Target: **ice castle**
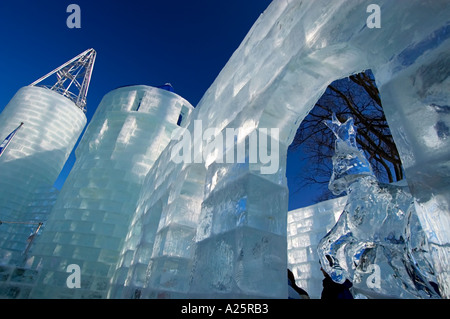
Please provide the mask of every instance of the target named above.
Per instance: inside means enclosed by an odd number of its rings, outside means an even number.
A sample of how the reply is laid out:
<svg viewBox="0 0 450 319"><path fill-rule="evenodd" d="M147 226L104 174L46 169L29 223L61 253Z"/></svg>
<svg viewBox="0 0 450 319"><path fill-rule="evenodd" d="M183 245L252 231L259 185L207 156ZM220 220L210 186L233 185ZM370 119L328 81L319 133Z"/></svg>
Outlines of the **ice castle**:
<svg viewBox="0 0 450 319"><path fill-rule="evenodd" d="M428 243L430 257L442 297L450 297L449 248L450 211L449 207L450 189L450 110L449 103L450 71L449 6L446 1L377 1L382 16L379 28L369 24L368 1L300 1L274 0L259 18L196 107L168 89L141 85L117 88L104 96L76 151L76 162L60 193L52 186L86 124L84 112L87 91L96 53L89 49L53 72L60 75L56 85L40 88L41 79L17 92L0 116L0 139L6 138L0 158L0 296L4 298L287 298L286 267L292 267L300 283L316 297L318 260L314 247L334 224L346 203L343 199L288 213L288 191L285 171L287 150L299 125L331 82L370 68L375 76L385 113L402 160L409 189L414 199L414 207ZM177 141L171 138L180 127L194 134L196 120L201 120L204 129L212 128L217 136L230 128L241 128L246 136L234 140L234 150L248 149L245 137L268 128L279 128L277 147L279 166L275 174L262 174L264 163L246 158L245 163L195 162L174 163L171 156ZM68 284L70 264L80 268L79 287ZM79 67L85 68L79 80L63 75ZM78 91L74 94L61 79L73 81Z"/></svg>

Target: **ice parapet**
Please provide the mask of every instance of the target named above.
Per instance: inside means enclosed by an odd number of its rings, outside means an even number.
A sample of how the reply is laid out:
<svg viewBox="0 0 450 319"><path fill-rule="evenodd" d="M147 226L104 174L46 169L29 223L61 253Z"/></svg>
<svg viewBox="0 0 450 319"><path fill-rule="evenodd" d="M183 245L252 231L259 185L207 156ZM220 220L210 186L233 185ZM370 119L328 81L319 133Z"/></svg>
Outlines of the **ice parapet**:
<svg viewBox="0 0 450 319"><path fill-rule="evenodd" d="M353 282L356 291L368 297L423 298L438 298L439 294L435 288L434 268L428 263L428 252L427 243L414 209L414 201L406 186L380 184L371 172L370 166L354 142L354 129L351 118L342 124L333 117L333 121L326 124L336 133L336 153L333 159L333 175L330 182L330 189L335 191L336 179L340 182L337 189L348 192L348 201L337 223L319 243L318 248L319 259L322 267L336 283L344 283L347 279Z"/></svg>

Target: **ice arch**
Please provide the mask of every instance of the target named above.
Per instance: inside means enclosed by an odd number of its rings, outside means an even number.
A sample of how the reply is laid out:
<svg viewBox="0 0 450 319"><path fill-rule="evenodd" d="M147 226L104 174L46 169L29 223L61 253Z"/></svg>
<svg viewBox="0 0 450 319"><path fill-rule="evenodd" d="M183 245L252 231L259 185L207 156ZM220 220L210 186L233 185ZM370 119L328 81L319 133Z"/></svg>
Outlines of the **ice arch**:
<svg viewBox="0 0 450 319"><path fill-rule="evenodd" d="M298 126L331 82L369 68L373 71L381 94L384 110L401 155L409 185L417 201L417 210L432 247L434 265L443 294L449 298L449 217L450 179L449 156L450 144L449 69L449 24L450 8L445 1L376 1L381 10L381 29L366 26L368 1L300 1L274 0L256 22L191 115L186 128L194 135L194 120L201 120L204 128L217 128L217 132L225 132L226 128L241 128L249 134L262 128L279 128L279 170L274 174L260 174L261 163L228 164L176 163L170 160L171 148L179 141L172 141L156 162L146 177L136 212L112 282L110 297L150 297L155 298L196 297L218 298L241 297L285 298L287 294L286 224L288 192L285 174L286 154ZM236 147L246 141L238 138Z"/></svg>

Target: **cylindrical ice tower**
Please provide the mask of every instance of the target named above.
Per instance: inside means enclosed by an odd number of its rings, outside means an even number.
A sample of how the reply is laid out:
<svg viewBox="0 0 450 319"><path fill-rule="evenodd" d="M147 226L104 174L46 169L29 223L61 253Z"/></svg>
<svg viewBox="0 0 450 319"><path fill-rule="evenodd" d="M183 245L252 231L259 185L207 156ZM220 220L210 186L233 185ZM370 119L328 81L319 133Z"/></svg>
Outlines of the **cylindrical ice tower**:
<svg viewBox="0 0 450 319"><path fill-rule="evenodd" d="M56 180L81 133L86 123L86 118L84 113L74 102L52 90L45 88L33 86L27 86L20 89L11 100L0 115L0 136L1 142L22 123L24 123L17 131L0 157L0 220L4 223L0 224L0 264L13 264L18 262L20 257L27 246L27 239L32 229L36 227L27 209L33 199L34 194L43 188L50 189Z"/></svg>
<svg viewBox="0 0 450 319"><path fill-rule="evenodd" d="M32 298L105 298L109 283L116 266L121 249L126 237L129 224L135 212L143 180L156 159L169 142L173 130L177 128L183 116L187 116L193 108L191 104L176 94L164 89L142 85L117 88L104 96L76 151L77 160L61 192L47 223L45 230L36 242L33 251L35 265L41 270L37 288L32 294ZM69 275L66 268L71 264L79 265L81 273L79 289L69 289L65 283Z"/></svg>

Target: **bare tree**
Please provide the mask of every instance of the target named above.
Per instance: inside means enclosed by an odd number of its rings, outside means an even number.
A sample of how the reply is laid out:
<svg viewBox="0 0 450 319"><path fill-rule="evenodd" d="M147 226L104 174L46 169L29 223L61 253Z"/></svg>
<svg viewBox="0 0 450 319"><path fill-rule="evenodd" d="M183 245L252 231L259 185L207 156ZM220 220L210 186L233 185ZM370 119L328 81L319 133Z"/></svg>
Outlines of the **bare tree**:
<svg viewBox="0 0 450 319"><path fill-rule="evenodd" d="M309 162L308 169L303 172L300 177L299 189L311 184L324 184L323 191L317 200L323 200L333 197L326 187L331 176L332 170L331 158L334 153L334 135L322 121L331 119L333 111L341 122L345 122L349 117L353 117L357 132L357 143L370 162L375 174L380 181L391 183L403 179L403 170L401 160L383 111L379 92L372 74L369 70L334 82L330 84L324 94L301 124L290 148L295 150L300 148L303 154L303 158Z"/></svg>

